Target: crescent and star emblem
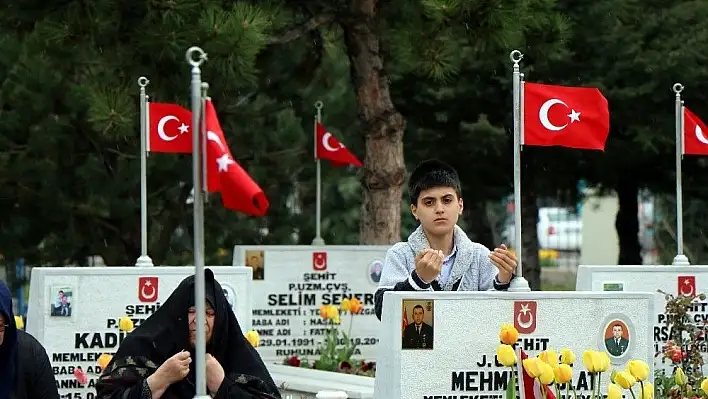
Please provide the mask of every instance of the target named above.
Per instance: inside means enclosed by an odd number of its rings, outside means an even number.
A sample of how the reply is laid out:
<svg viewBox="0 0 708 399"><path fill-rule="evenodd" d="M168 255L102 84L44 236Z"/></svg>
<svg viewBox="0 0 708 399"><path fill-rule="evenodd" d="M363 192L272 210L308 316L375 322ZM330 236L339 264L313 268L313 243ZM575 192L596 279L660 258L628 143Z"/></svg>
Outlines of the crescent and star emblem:
<svg viewBox="0 0 708 399"><path fill-rule="evenodd" d="M159 120L157 128L159 137L164 141L168 142L173 140L185 133L189 130L189 126L183 123L176 117L172 115L167 115ZM170 136L166 134L164 130L166 123L173 120L182 123L178 129L180 133L178 135Z"/></svg>
<svg viewBox="0 0 708 399"><path fill-rule="evenodd" d="M683 284L680 290L680 294L687 296L693 295L693 288L689 280L685 280L684 279ZM686 291L685 292L684 287L688 287L688 291Z"/></svg>
<svg viewBox="0 0 708 399"><path fill-rule="evenodd" d="M210 141L214 141L219 146L222 151L226 151L226 149L220 138L217 134L212 131L208 131L207 134L207 140Z"/></svg>
<svg viewBox="0 0 708 399"><path fill-rule="evenodd" d="M146 300L153 300L156 294L156 290L155 287L153 287L151 282L150 281L146 281L142 287L141 289L141 293L142 297ZM150 294L146 294L146 288L150 287Z"/></svg>
<svg viewBox="0 0 708 399"><path fill-rule="evenodd" d="M529 304L522 304L521 309L518 315L517 316L517 322L520 327L524 329L528 329L532 326L534 322L534 318L533 314L530 314ZM525 315L529 314L525 321L522 320L522 314Z"/></svg>
<svg viewBox="0 0 708 399"><path fill-rule="evenodd" d="M338 148L333 147L329 142L330 138L333 137L331 133L328 132L323 135L322 140L322 144L325 149L330 152L335 152L344 147L345 146L340 143L340 147Z"/></svg>
<svg viewBox="0 0 708 399"><path fill-rule="evenodd" d="M561 126L557 126L552 124L549 119L548 114L552 106L559 104L569 108L567 104L561 100L553 98L545 101L539 110L539 119L542 126L548 130L553 131L560 131L567 127L569 123L579 122L580 120L580 113L573 109L571 109L571 113L567 115L571 121Z"/></svg>
<svg viewBox="0 0 708 399"><path fill-rule="evenodd" d="M705 145L708 145L708 138L706 138L701 128L698 124L696 124L695 131L695 136L698 140L700 142Z"/></svg>

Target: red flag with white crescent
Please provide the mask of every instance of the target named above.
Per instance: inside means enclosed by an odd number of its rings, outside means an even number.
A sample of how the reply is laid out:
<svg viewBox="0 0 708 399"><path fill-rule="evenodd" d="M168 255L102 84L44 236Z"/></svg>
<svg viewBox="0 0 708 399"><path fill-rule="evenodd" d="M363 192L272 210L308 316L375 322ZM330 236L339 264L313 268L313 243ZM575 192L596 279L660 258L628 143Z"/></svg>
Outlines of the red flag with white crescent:
<svg viewBox="0 0 708 399"><path fill-rule="evenodd" d="M357 167L361 167L363 166L362 162L320 123L316 123L316 146L315 159L324 159L329 161L336 167L347 165L351 165Z"/></svg>
<svg viewBox="0 0 708 399"><path fill-rule="evenodd" d="M192 131L191 127L192 119L192 112L179 105L171 103L154 103L150 102L148 107L149 117L148 152L173 153L192 153Z"/></svg>

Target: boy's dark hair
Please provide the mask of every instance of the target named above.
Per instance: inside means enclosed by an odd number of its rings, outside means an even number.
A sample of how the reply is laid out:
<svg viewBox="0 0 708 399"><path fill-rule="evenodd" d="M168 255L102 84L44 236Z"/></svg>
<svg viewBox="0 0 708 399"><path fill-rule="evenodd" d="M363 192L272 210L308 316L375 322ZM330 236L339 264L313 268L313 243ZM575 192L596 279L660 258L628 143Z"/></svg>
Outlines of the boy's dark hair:
<svg viewBox="0 0 708 399"><path fill-rule="evenodd" d="M412 173L409 179L408 188L409 199L411 205L417 205L421 191L436 187L450 187L454 189L458 197L461 197L460 179L456 170L451 166L439 160L426 160L419 164Z"/></svg>

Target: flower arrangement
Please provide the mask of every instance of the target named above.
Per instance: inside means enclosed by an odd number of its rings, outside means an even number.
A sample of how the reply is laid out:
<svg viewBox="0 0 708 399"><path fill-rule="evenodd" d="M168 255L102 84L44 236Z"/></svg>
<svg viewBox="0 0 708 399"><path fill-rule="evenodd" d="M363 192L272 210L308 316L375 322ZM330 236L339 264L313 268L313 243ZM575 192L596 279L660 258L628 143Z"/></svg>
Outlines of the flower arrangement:
<svg viewBox="0 0 708 399"><path fill-rule="evenodd" d="M282 364L296 367L312 368L319 370L370 376L375 376L376 362L353 361L352 357L358 345L350 338L354 317L362 312L364 306L357 298L343 299L339 307L332 305L324 305L320 307L320 317L327 322L327 330L323 340L320 344L318 350L320 357L313 362L294 356L287 357ZM348 313L351 317L347 334L340 329L341 323L341 313Z"/></svg>
<svg viewBox="0 0 708 399"><path fill-rule="evenodd" d="M579 395L571 383L573 371L573 366L577 359L575 354L569 348L565 348L560 351L560 356L554 351L550 349L543 351L536 357L529 357L522 360L522 366L525 373L531 378L539 383L543 397L547 397L549 391L554 390L556 398L561 398L561 390L565 390L565 397L578 399ZM627 369L619 372L613 371L610 376L611 382L606 393L608 399L617 399L622 398L622 389L628 390L634 399L652 399L654 395L654 387L647 380L649 373L649 365L640 360L631 360L627 365ZM508 399L516 398L517 385L515 369L518 361L514 347L519 339L519 334L512 324L502 324L499 334L500 344L497 349L497 360L501 365L512 368L511 379L507 384L506 395ZM607 373L610 367L610 359L605 351L585 350L582 355L582 363L594 382L590 398L594 399L603 397L600 389L603 373ZM638 397L635 393L634 387L639 382Z"/></svg>
<svg viewBox="0 0 708 399"><path fill-rule="evenodd" d="M691 399L703 397L708 397L708 378L704 377L702 368L703 364L703 354L708 326L707 322L697 323L691 315L691 311L699 306L698 304L706 299L706 294L681 295L675 296L662 291L658 292L664 294L666 302L665 309L665 329L670 332L670 338L656 355L672 370L669 374L665 368L658 368L655 372L656 392L657 398L678 399Z"/></svg>

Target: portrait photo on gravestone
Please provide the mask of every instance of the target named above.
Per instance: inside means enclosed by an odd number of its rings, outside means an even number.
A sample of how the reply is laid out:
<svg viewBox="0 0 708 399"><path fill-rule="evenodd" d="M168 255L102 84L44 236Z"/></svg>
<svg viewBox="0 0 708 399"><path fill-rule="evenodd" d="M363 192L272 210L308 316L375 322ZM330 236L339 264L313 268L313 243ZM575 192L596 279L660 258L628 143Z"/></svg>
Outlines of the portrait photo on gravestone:
<svg viewBox="0 0 708 399"><path fill-rule="evenodd" d="M415 349L432 350L434 343L434 309L432 300L411 300L402 300L403 313L402 332L402 349Z"/></svg>
<svg viewBox="0 0 708 399"><path fill-rule="evenodd" d="M617 319L611 321L605 328L604 338L605 336L605 348L610 355L616 357L621 357L627 350L629 346L631 337L627 325L624 321Z"/></svg>
<svg viewBox="0 0 708 399"><path fill-rule="evenodd" d="M69 286L65 286L55 286L51 287L51 302L49 307L51 316L66 317L70 317L72 313L73 292L73 288Z"/></svg>
<svg viewBox="0 0 708 399"><path fill-rule="evenodd" d="M265 261L264 250L245 250L245 264L253 269L253 280L264 280L265 275L264 273Z"/></svg>

